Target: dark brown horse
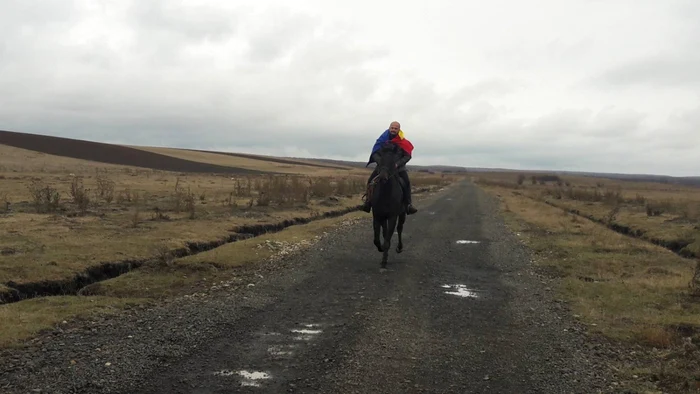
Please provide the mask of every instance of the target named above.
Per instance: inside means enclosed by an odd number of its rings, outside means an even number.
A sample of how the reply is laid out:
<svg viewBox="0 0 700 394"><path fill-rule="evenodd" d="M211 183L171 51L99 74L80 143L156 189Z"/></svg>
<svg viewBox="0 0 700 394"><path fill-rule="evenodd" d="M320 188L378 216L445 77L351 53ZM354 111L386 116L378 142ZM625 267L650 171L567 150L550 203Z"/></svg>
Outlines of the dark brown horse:
<svg viewBox="0 0 700 394"><path fill-rule="evenodd" d="M395 252L401 253L403 249L402 232L406 217L406 206L403 197L402 184L395 164L400 157L399 148L395 144L387 143L379 149L380 158L377 166L378 174L373 180L371 198L374 232L374 243L378 250L383 253L381 268L386 268L389 248L391 247L391 239L395 230L398 234L398 244ZM380 239L380 231L383 231L383 244Z"/></svg>

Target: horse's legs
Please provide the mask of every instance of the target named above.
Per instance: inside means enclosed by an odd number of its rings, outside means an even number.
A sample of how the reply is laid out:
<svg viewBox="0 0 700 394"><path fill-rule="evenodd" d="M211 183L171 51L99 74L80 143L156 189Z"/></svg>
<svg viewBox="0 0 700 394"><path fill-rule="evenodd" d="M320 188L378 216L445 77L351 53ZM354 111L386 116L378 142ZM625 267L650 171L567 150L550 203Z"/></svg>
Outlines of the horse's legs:
<svg viewBox="0 0 700 394"><path fill-rule="evenodd" d="M387 222L384 231L383 257L382 262L382 267L386 266L388 259L388 254L391 244L391 239L395 230L397 222L397 216L392 216Z"/></svg>
<svg viewBox="0 0 700 394"><path fill-rule="evenodd" d="M398 243L396 250L397 253L401 253L403 249L402 234L403 227L406 219L406 213L404 212L399 215L397 227Z"/></svg>
<svg viewBox="0 0 700 394"><path fill-rule="evenodd" d="M377 217L376 216L373 218L374 234L374 244L377 248L379 252L383 252L382 247L380 240L380 235L381 223Z"/></svg>

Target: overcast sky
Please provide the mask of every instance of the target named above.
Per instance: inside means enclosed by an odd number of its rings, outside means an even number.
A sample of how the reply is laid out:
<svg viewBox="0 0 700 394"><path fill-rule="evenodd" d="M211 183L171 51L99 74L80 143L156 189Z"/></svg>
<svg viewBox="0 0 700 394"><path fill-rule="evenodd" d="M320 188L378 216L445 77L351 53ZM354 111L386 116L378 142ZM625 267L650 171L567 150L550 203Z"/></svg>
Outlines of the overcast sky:
<svg viewBox="0 0 700 394"><path fill-rule="evenodd" d="M284 155L366 160L376 137L395 119L415 146L413 163L496 167L690 175L700 175L700 0L532 0L528 1L384 0L295 0L177 1L167 0L111 1L1 0L0 9L0 129L131 144L212 149Z"/></svg>

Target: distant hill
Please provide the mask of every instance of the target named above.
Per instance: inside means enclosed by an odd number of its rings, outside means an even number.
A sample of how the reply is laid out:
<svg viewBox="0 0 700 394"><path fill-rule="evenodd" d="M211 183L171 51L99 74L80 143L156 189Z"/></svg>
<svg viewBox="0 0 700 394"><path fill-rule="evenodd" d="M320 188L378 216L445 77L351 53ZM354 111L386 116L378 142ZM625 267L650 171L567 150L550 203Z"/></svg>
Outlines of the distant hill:
<svg viewBox="0 0 700 394"><path fill-rule="evenodd" d="M158 170L178 172L211 173L240 174L264 174L265 172L253 170L205 163L187 160L123 146L82 140L0 130L0 144L57 156L86 160L102 163L132 166Z"/></svg>
<svg viewBox="0 0 700 394"><path fill-rule="evenodd" d="M598 172L568 171L564 171L558 170L554 171L540 170L519 170L499 168L468 168L465 170L472 173L487 172L506 172L530 174L550 174L561 175L580 176L609 179L622 181L639 182L649 182L669 184L675 184L691 186L700 186L700 176L678 177L665 175L643 174L604 173Z"/></svg>

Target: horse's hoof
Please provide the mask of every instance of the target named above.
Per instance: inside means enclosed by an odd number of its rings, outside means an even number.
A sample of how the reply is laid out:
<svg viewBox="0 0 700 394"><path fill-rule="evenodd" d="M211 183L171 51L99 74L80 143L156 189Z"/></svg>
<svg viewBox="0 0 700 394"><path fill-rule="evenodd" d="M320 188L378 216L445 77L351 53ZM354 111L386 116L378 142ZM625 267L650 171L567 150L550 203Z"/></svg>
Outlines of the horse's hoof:
<svg viewBox="0 0 700 394"><path fill-rule="evenodd" d="M384 273L388 271L388 269L384 267L380 268L379 272L382 273Z"/></svg>
<svg viewBox="0 0 700 394"><path fill-rule="evenodd" d="M396 248L396 253L402 253L403 249L399 247Z"/></svg>

